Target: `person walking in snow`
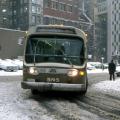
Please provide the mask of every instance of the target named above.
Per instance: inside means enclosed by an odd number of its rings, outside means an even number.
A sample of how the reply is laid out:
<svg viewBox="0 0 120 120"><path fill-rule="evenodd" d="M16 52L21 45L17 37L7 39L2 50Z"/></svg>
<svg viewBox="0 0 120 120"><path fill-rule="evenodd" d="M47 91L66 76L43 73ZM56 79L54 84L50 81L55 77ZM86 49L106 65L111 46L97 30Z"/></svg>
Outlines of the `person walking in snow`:
<svg viewBox="0 0 120 120"><path fill-rule="evenodd" d="M115 80L115 76L116 66L114 62L113 61L112 59L108 66L109 76L110 74L110 80L113 80L111 79Z"/></svg>

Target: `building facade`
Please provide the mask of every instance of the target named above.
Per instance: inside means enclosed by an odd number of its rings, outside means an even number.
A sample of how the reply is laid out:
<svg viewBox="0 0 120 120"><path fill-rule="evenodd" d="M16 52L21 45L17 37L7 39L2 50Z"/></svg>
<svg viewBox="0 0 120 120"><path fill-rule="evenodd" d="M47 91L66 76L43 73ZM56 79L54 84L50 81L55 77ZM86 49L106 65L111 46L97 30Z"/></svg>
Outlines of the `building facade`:
<svg viewBox="0 0 120 120"><path fill-rule="evenodd" d="M1 0L0 1L0 27L8 27L8 29L11 25L10 17L11 17L10 5L10 1L8 0L3 0L5 1Z"/></svg>
<svg viewBox="0 0 120 120"><path fill-rule="evenodd" d="M34 26L40 24L59 24L70 25L74 26L79 27L79 7L78 2L79 4L79 0L1 0L0 7L1 12L2 11L0 16L1 20L0 23L0 27L4 27L8 28L24 30L28 30L29 27Z"/></svg>
<svg viewBox="0 0 120 120"><path fill-rule="evenodd" d="M94 52L95 54L94 48L95 50L95 36L94 32L95 28L94 21L94 14L95 0L84 0L85 4L84 7L85 5L85 12L87 16L89 22L87 22L91 24L87 25L87 29L88 39L88 55L91 56L90 60L93 61L94 61L94 56L95 56Z"/></svg>
<svg viewBox="0 0 120 120"><path fill-rule="evenodd" d="M43 20L43 24L57 24L70 25L74 26L79 27L79 13L78 6L79 0L44 0L44 4L43 13L44 17Z"/></svg>
<svg viewBox="0 0 120 120"><path fill-rule="evenodd" d="M119 58L120 54L120 1L118 0L112 0L110 1L108 0L108 4L106 5L110 6L108 8L108 42L109 40L108 45L108 60L112 58L115 59L120 62Z"/></svg>
<svg viewBox="0 0 120 120"><path fill-rule="evenodd" d="M3 28L0 28L0 37L1 35L0 40L0 59L5 59L12 58L10 59L17 58L19 56L23 56L24 48L25 40L24 42L23 38L25 35L26 34L25 31L16 30Z"/></svg>
<svg viewBox="0 0 120 120"><path fill-rule="evenodd" d="M107 31L108 29L108 15L107 6L108 8L107 4L107 0L97 0L96 2L96 6L94 10L95 14L94 18L95 24L95 57L96 61L102 61L103 58L105 63L106 61L107 63L108 57L108 53L107 55L108 47L107 43L109 42L108 39Z"/></svg>
<svg viewBox="0 0 120 120"><path fill-rule="evenodd" d="M93 34L93 20L90 19L93 18L93 8L95 7L92 7L94 2L92 1L94 0L0 0L0 27L12 29L27 31L30 27L42 24L48 25L51 24L58 24L74 26L83 30L87 33L88 37L88 54L92 54L93 56L94 47L93 43L94 39Z"/></svg>
<svg viewBox="0 0 120 120"><path fill-rule="evenodd" d="M105 58L105 61L110 62L111 59L114 59L120 62L119 58L120 54L120 23L119 18L120 20L120 12L119 14L120 8L120 1L118 0L97 0L97 3L95 11L95 29L96 27L95 33L96 45L97 47L95 48L99 48L101 49L96 49L96 55L100 55L98 57L98 59L102 59L100 58L103 57Z"/></svg>

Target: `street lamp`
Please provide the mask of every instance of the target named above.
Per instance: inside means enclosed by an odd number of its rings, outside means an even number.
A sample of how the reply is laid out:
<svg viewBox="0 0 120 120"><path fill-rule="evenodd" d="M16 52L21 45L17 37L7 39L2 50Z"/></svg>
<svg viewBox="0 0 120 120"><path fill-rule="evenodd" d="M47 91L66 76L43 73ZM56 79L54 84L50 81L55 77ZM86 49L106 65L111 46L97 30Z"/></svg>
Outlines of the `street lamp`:
<svg viewBox="0 0 120 120"><path fill-rule="evenodd" d="M104 66L103 63L104 57L101 57L102 63L102 70L104 70Z"/></svg>

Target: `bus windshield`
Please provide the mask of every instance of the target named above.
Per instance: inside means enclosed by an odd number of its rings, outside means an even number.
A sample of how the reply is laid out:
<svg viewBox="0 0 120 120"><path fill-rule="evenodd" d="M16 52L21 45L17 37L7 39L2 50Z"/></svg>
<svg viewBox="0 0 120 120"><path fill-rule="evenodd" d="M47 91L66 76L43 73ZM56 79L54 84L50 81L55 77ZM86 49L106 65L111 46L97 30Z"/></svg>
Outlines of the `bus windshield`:
<svg viewBox="0 0 120 120"><path fill-rule="evenodd" d="M33 35L29 37L27 42L25 54L25 59L26 63L41 63L45 62L62 63L76 65L82 65L84 62L84 43L82 38L76 37L55 36L51 36L47 35L45 36Z"/></svg>

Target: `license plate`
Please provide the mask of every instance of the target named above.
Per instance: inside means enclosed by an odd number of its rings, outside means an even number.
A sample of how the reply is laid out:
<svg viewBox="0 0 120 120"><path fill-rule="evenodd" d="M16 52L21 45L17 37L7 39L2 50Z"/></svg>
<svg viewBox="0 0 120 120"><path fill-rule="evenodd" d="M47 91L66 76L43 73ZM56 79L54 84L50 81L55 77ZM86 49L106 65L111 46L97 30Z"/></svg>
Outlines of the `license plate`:
<svg viewBox="0 0 120 120"><path fill-rule="evenodd" d="M53 78L49 77L48 77L46 81L48 82L52 82L59 83L60 81L60 79L58 78L51 77Z"/></svg>

